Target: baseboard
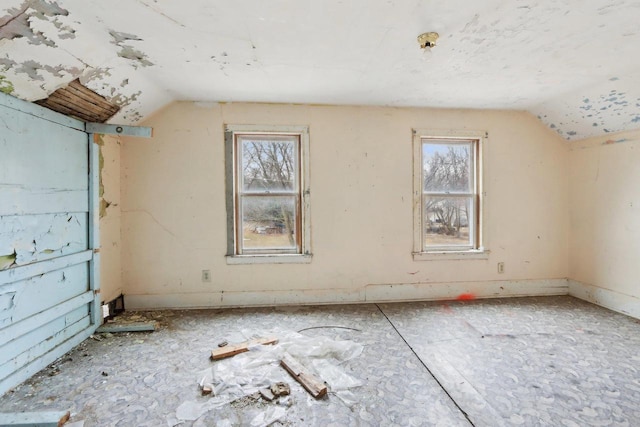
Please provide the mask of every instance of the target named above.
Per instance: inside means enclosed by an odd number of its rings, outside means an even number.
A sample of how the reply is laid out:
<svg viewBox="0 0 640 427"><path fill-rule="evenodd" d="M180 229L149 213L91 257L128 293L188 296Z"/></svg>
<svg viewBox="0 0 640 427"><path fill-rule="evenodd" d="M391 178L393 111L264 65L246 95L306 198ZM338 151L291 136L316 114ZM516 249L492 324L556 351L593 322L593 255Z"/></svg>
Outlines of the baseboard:
<svg viewBox="0 0 640 427"><path fill-rule="evenodd" d="M497 281L471 282L432 283L389 285L369 285L366 289L367 301L376 302L384 302L428 300L477 299L510 297L568 295L568 285L566 279L542 279L535 280Z"/></svg>
<svg viewBox="0 0 640 427"><path fill-rule="evenodd" d="M174 308L215 308L288 305L336 304L363 302L362 291L338 289L316 290L298 290L242 291L221 291L205 293L148 294L142 295L125 294L125 305L128 310Z"/></svg>
<svg viewBox="0 0 640 427"><path fill-rule="evenodd" d="M125 294L125 302L127 309L195 308L245 307L254 306L299 305L363 303L443 300L509 297L567 295L569 291L567 279L539 279L541 280L491 281L436 283L370 285L356 289L334 289L312 290L304 289L265 291L252 291L164 294Z"/></svg>
<svg viewBox="0 0 640 427"><path fill-rule="evenodd" d="M599 287L569 279L568 281L569 287L569 295L609 309L635 318L640 320L640 298Z"/></svg>

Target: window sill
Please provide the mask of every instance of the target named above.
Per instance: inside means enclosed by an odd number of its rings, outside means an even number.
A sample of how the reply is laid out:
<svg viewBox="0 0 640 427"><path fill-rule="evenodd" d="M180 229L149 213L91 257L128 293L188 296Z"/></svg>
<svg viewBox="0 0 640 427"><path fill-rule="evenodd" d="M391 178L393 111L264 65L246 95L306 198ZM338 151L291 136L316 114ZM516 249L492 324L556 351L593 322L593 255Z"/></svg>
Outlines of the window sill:
<svg viewBox="0 0 640 427"><path fill-rule="evenodd" d="M486 250L472 250L468 251L441 251L425 252L413 253L413 257L414 261L426 261L449 260L487 260L489 257L490 251Z"/></svg>
<svg viewBox="0 0 640 427"><path fill-rule="evenodd" d="M251 264L306 264L311 263L312 255L288 254L270 254L266 255L226 255L226 262L228 265Z"/></svg>

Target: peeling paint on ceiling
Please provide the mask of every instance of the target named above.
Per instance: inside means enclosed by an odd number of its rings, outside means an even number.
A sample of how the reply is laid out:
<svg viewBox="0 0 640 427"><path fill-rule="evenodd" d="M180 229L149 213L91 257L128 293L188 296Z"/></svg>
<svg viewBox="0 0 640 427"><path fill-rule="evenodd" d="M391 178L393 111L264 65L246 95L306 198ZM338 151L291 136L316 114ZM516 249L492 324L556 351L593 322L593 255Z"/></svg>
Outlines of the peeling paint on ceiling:
<svg viewBox="0 0 640 427"><path fill-rule="evenodd" d="M359 0L295 1L289 0L257 1L192 0L188 6L171 0L0 0L0 89L27 100L41 99L75 79L122 108L111 122L135 123L172 100L231 101L507 109L529 110L565 139L577 139L613 132L640 128L640 57L636 52L640 41L640 1L636 0L504 0L431 2L420 0ZM426 30L439 32L438 46L424 56L415 38Z"/></svg>

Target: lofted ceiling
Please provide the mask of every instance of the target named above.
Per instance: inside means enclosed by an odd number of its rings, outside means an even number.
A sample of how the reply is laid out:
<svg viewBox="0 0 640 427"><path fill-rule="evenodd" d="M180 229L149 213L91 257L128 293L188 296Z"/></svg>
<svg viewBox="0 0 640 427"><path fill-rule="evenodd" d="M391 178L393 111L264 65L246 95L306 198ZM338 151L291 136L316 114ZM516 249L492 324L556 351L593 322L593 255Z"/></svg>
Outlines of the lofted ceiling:
<svg viewBox="0 0 640 427"><path fill-rule="evenodd" d="M40 100L76 79L122 109L110 121L134 124L173 100L268 102L529 110L566 139L576 139L640 127L640 0L454 0L440 1L418 0L191 0L185 3L174 0L0 0L0 90L30 101ZM438 45L429 52L421 51L415 37L428 30L440 33Z"/></svg>

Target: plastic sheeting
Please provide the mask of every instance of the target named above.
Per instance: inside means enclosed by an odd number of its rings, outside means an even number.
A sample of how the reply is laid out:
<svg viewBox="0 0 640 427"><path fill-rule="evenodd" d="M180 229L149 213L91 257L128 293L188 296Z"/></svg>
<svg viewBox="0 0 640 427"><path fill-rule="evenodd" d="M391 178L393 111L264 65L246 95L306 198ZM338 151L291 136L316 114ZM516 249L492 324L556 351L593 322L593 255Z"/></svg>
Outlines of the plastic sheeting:
<svg viewBox="0 0 640 427"><path fill-rule="evenodd" d="M362 382L348 373L342 365L347 361L359 356L363 350L363 345L347 340L336 340L326 337L308 337L292 331L282 330L273 330L259 335L277 337L279 341L273 345L259 345L249 348L249 351L233 357L212 362L211 366L196 374L195 379L198 385L209 384L213 385L213 394L204 401L186 401L179 406L176 412L176 421L194 421L210 411L254 393L279 381L291 382L295 381L280 365L280 360L286 351L326 383L330 393L340 398L345 404L350 405L355 401L350 389L361 386ZM272 406L254 415L250 426L265 426L285 416L286 408L279 406ZM244 333L243 340L257 337L254 332ZM313 399L307 401L313 403Z"/></svg>

